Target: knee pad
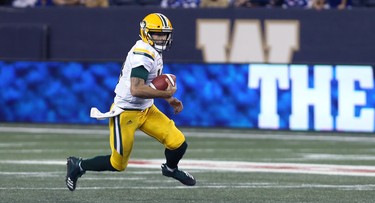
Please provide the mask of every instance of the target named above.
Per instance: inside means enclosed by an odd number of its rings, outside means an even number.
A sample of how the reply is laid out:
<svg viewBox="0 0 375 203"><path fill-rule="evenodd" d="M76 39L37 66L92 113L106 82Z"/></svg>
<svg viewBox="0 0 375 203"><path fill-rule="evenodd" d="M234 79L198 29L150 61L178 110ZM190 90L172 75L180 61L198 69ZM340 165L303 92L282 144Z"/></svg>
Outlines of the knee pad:
<svg viewBox="0 0 375 203"><path fill-rule="evenodd" d="M121 156L117 156L112 154L110 159L110 163L115 171L124 171L128 164L128 162L124 160L123 160Z"/></svg>

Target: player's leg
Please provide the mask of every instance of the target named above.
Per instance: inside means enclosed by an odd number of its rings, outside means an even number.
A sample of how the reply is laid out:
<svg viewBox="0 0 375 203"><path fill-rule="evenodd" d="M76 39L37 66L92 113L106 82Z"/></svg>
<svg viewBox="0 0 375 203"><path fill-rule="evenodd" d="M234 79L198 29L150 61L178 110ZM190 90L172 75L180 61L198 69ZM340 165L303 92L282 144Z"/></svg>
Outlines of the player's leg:
<svg viewBox="0 0 375 203"><path fill-rule="evenodd" d="M124 171L127 165L133 145L134 139L134 133L137 128L138 122L137 112L132 111L130 112L124 112L117 116L110 119L109 123L110 137L110 141L111 155L99 156L89 159L83 160L81 164L82 169L86 171Z"/></svg>
<svg viewBox="0 0 375 203"><path fill-rule="evenodd" d="M96 156L96 157L89 159L82 160L81 158L73 157L69 157L67 163L67 169L66 184L70 191L74 191L76 187L77 180L87 171L122 171L127 167L128 161L133 145L134 137L134 133L137 127L138 123L138 118L134 112L124 112L118 116L111 118L109 122L110 136L110 146L112 151L111 155ZM129 120L133 120L132 125L124 122L128 122Z"/></svg>
<svg viewBox="0 0 375 203"><path fill-rule="evenodd" d="M153 137L163 144L165 148L165 154L168 167L172 168L176 168L180 160L183 156L186 150L187 146L183 133L175 126L174 121L170 119L153 105L148 111L145 118L145 122L143 124L140 128L141 130L150 136Z"/></svg>
<svg viewBox="0 0 375 203"><path fill-rule="evenodd" d="M185 140L185 136L183 134L175 125L174 121L168 118L165 114L158 110L156 106L153 105L148 111L146 115L146 120L140 128L142 131L156 139L165 146L165 151L166 163L162 165L162 171L163 175L174 178L186 185L195 185L195 180L193 176L186 172L182 171L178 169L178 164L184 155L188 145Z"/></svg>
<svg viewBox="0 0 375 203"><path fill-rule="evenodd" d="M111 152L110 163L115 169L119 171L123 171L127 167L131 152L133 147L134 139L134 134L139 125L139 111L125 111L113 119L110 123L110 145L112 153Z"/></svg>

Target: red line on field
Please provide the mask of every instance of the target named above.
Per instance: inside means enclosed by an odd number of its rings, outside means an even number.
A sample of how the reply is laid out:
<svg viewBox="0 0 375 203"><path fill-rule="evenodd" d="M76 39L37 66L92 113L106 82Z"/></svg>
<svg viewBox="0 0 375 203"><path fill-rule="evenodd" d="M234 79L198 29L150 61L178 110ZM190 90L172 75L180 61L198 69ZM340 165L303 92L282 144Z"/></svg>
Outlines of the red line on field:
<svg viewBox="0 0 375 203"><path fill-rule="evenodd" d="M183 169L189 169L205 171L221 171L244 172L288 173L314 174L329 175L358 176L366 176L375 177L375 166L343 165L313 164L289 163L276 163L254 162L224 161L196 160L185 160L185 159L180 162L179 167ZM0 160L0 164L4 164L45 165L66 165L66 161L60 160ZM139 168L160 168L161 164L166 161L163 159L155 159L145 160L139 159L141 160L130 160L128 167Z"/></svg>

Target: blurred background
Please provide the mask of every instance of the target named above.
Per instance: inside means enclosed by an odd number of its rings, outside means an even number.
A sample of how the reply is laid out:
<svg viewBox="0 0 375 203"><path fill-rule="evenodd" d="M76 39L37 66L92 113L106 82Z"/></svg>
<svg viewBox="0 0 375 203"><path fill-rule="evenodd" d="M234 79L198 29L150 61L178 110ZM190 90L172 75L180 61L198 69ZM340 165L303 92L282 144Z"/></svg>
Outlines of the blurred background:
<svg viewBox="0 0 375 203"><path fill-rule="evenodd" d="M170 51L164 53L164 72L177 75L178 90L176 96L183 101L185 110L177 116L163 100L156 100L156 104L181 127L224 128L235 129L346 132L358 132L375 133L375 101L374 78L375 50L375 0L204 0L1 0L0 5L0 105L0 123L32 123L105 125L108 121L98 121L89 117L90 108L94 106L106 112L112 103L118 76L128 51L139 37L139 23L148 13L157 12L165 14L172 22L174 28L173 45Z"/></svg>

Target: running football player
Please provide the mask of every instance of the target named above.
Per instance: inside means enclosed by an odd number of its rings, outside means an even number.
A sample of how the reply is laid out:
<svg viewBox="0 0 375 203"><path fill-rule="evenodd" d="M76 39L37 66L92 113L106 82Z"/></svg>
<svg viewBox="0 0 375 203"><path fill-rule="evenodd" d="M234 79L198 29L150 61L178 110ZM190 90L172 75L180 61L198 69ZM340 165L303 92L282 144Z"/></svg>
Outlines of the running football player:
<svg viewBox="0 0 375 203"><path fill-rule="evenodd" d="M177 89L167 80L168 86L165 91L153 89L149 85L152 80L159 75L162 74L163 66L162 52L168 50L171 46L173 35L173 28L171 22L165 15L158 13L153 13L146 16L140 23L140 34L141 40L138 40L128 53L127 57L121 71L119 81L114 91L116 94L111 109L112 114L109 118L109 130L111 153L110 155L97 156L90 159L84 159L76 157L71 157L67 158L67 167L66 184L69 190L74 191L76 188L78 178L82 176L87 171L123 171L127 167L134 140L134 134L137 129L154 138L164 145L166 162L161 165L161 171L164 176L171 177L186 185L191 186L195 185L196 181L194 177L188 173L179 169L178 164L182 158L188 146L182 133L169 118L154 105L154 98L164 98L173 108L175 113L179 113L183 110L183 106L182 102L173 96Z"/></svg>

